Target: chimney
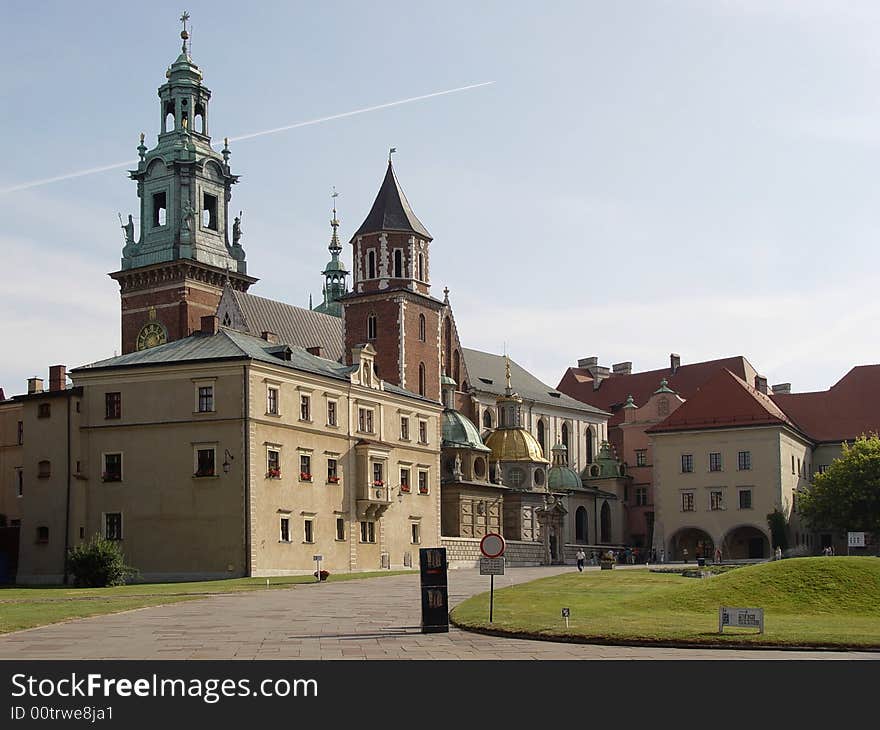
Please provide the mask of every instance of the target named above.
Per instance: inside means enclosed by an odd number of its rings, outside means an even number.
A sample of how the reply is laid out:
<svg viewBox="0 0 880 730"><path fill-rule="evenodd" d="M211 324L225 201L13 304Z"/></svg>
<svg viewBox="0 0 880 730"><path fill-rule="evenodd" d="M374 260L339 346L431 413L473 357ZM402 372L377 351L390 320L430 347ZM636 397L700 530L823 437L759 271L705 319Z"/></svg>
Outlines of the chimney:
<svg viewBox="0 0 880 730"><path fill-rule="evenodd" d="M611 375L610 369L606 367L596 367L591 371L593 376L593 386L594 390L598 390L602 381L610 377Z"/></svg>
<svg viewBox="0 0 880 730"><path fill-rule="evenodd" d="M625 362L617 363L612 365L612 370L614 375L632 375L632 362L630 361Z"/></svg>
<svg viewBox="0 0 880 730"><path fill-rule="evenodd" d="M771 387L773 394L791 394L791 383L782 383L780 384L772 385Z"/></svg>
<svg viewBox="0 0 880 730"><path fill-rule="evenodd" d="M675 353L670 353L670 364L671 374L675 375L681 364L681 359L679 354Z"/></svg>
<svg viewBox="0 0 880 730"><path fill-rule="evenodd" d="M594 357L582 358L577 361L578 368L589 370L591 371L598 366L598 357Z"/></svg>
<svg viewBox="0 0 880 730"><path fill-rule="evenodd" d="M763 376L757 375L755 377L755 389L764 394L767 394L768 388L767 378Z"/></svg>
<svg viewBox="0 0 880 730"><path fill-rule="evenodd" d="M43 378L34 377L27 380L28 388L28 394L40 393L43 392Z"/></svg>
<svg viewBox="0 0 880 730"><path fill-rule="evenodd" d="M279 344L279 338L277 334L273 332L267 331L263 331L261 334L261 338L268 342L270 344Z"/></svg>
<svg viewBox="0 0 880 730"><path fill-rule="evenodd" d="M307 347L306 350L309 353L318 357L323 357L322 353L323 351L321 346L313 346L311 347Z"/></svg>
<svg viewBox="0 0 880 730"><path fill-rule="evenodd" d="M65 390L66 386L66 366L62 365L56 365L49 368L49 390L53 392Z"/></svg>
<svg viewBox="0 0 880 730"><path fill-rule="evenodd" d="M202 334L212 335L219 333L219 318L215 315L201 316L201 325L200 330Z"/></svg>

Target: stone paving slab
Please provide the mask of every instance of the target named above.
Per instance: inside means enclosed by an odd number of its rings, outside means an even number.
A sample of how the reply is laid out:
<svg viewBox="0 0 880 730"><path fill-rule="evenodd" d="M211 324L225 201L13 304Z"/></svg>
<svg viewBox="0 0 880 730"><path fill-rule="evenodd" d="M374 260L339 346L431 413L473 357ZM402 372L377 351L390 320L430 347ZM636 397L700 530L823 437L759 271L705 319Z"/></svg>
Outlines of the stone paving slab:
<svg viewBox="0 0 880 730"><path fill-rule="evenodd" d="M469 659L598 659L621 660L656 659L880 659L878 652L846 652L615 647L512 639L480 635L451 628L448 634L420 634L419 578L416 574L333 583L299 585L293 588L209 596L203 599L77 620L0 636L0 659L335 659L339 660L394 659L454 660ZM449 601L453 606L471 595L488 590L488 581L475 570L450 571ZM513 568L495 580L497 588L573 570L569 567Z"/></svg>

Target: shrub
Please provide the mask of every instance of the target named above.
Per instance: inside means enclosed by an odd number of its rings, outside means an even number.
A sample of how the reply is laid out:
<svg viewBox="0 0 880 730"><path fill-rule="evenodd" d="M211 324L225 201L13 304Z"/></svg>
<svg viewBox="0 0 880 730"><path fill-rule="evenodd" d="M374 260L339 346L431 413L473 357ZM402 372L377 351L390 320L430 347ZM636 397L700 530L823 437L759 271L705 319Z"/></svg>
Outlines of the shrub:
<svg viewBox="0 0 880 730"><path fill-rule="evenodd" d="M73 575L75 587L99 587L123 585L131 577L138 573L135 569L125 564L124 557L118 542L102 538L100 535L95 535L87 542L73 547L67 557L67 570Z"/></svg>
<svg viewBox="0 0 880 730"><path fill-rule="evenodd" d="M784 552L788 548L787 533L787 521L785 515L777 509L773 509L775 510L767 515L767 522L771 532L773 548L779 547Z"/></svg>

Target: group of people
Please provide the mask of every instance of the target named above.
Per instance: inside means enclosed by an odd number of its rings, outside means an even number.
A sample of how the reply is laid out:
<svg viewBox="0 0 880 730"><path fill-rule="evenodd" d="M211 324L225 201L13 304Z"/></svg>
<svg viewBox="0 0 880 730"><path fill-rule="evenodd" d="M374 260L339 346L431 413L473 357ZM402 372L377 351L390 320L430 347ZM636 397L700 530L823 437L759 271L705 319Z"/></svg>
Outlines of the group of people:
<svg viewBox="0 0 880 730"><path fill-rule="evenodd" d="M657 550L653 548L649 551L635 547L628 547L622 550L608 550L606 554L610 554L614 562L621 564L627 564L634 565L640 563L655 564L659 562L665 562L665 552L662 548L658 554ZM586 565L587 556L583 548L579 548L576 554L577 567L579 571L583 571ZM590 565L594 566L598 565L599 559L599 555L595 550L591 550L589 558Z"/></svg>

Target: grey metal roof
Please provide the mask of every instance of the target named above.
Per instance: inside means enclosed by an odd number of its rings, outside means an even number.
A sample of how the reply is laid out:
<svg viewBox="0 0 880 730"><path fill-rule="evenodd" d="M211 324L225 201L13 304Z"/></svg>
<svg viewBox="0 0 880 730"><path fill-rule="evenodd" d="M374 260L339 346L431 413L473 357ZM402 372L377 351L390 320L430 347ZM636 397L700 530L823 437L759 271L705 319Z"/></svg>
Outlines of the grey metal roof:
<svg viewBox="0 0 880 730"><path fill-rule="evenodd" d="M389 162L385 177L371 209L367 217L355 233L352 240L359 235L384 231L400 231L417 234L422 237L432 240L431 236L412 210L397 180L391 163Z"/></svg>
<svg viewBox="0 0 880 730"><path fill-rule="evenodd" d="M259 337L231 329L222 328L216 335L196 333L185 338L162 345L85 365L70 371L75 372L103 369L151 366L189 362L233 360L253 360L345 381L356 368L310 354L302 347L290 345L289 361L273 354L284 350L283 344L271 344ZM383 386L387 392L433 403L433 401L386 382Z"/></svg>
<svg viewBox="0 0 880 730"><path fill-rule="evenodd" d="M565 407L597 415L608 416L607 412L576 400L547 385L519 365L510 358L512 388L525 400L531 400L542 404ZM506 383L506 364L504 356L484 352L467 348L462 349L470 380L469 385L474 389L496 395L504 394Z"/></svg>
<svg viewBox="0 0 880 730"><path fill-rule="evenodd" d="M265 331L273 332L278 335L281 341L304 348L319 346L322 348L322 356L330 360L341 361L343 356L343 335L341 318L231 289L229 289L242 315L248 332L258 337Z"/></svg>

